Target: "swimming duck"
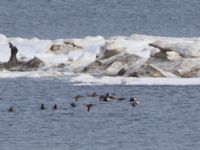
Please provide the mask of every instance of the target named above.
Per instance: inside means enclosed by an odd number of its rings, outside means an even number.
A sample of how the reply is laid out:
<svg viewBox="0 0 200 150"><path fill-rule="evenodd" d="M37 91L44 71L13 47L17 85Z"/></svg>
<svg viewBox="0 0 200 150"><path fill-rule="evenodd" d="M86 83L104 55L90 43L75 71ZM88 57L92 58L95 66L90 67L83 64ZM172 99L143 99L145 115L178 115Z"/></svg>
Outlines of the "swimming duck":
<svg viewBox="0 0 200 150"><path fill-rule="evenodd" d="M43 105L45 104L41 104L41 105L40 109L43 110L45 110L47 108Z"/></svg>
<svg viewBox="0 0 200 150"><path fill-rule="evenodd" d="M110 101L111 100L110 96L102 95L99 97L100 102L101 101Z"/></svg>
<svg viewBox="0 0 200 150"><path fill-rule="evenodd" d="M98 93L94 92L90 95L87 96L92 97L96 97L98 95L96 94Z"/></svg>
<svg viewBox="0 0 200 150"><path fill-rule="evenodd" d="M87 108L87 112L89 112L94 105L95 107L95 104L87 104L85 105Z"/></svg>
<svg viewBox="0 0 200 150"><path fill-rule="evenodd" d="M139 103L139 101L135 101L130 104L134 107L138 105Z"/></svg>
<svg viewBox="0 0 200 150"><path fill-rule="evenodd" d="M74 97L75 101L79 101L79 99L83 97L82 95L78 95Z"/></svg>
<svg viewBox="0 0 200 150"><path fill-rule="evenodd" d="M8 110L8 112L15 112L15 109L12 107L11 106Z"/></svg>
<svg viewBox="0 0 200 150"><path fill-rule="evenodd" d="M111 98L113 97L109 95L111 94L107 93L104 95L99 96L99 100L102 101L108 101L113 100Z"/></svg>
<svg viewBox="0 0 200 150"><path fill-rule="evenodd" d="M112 93L111 95L108 93L106 93L106 96L110 98L112 100L116 100L118 98L115 93Z"/></svg>
<svg viewBox="0 0 200 150"><path fill-rule="evenodd" d="M73 108L77 106L74 102L70 104L72 106L70 107L74 107Z"/></svg>
<svg viewBox="0 0 200 150"><path fill-rule="evenodd" d="M138 101L137 97L131 97L130 100L130 102L137 101Z"/></svg>
<svg viewBox="0 0 200 150"><path fill-rule="evenodd" d="M57 110L57 105L56 103L53 107L54 110Z"/></svg>
<svg viewBox="0 0 200 150"><path fill-rule="evenodd" d="M139 104L139 100L135 97L131 97L130 100L132 106L134 107Z"/></svg>

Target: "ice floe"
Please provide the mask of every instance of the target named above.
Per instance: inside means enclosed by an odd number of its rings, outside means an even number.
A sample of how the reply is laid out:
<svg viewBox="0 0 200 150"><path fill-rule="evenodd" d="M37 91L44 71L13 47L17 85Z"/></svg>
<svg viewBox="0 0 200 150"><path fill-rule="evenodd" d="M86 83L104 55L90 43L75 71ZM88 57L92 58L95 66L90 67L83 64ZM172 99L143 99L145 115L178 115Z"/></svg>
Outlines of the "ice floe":
<svg viewBox="0 0 200 150"><path fill-rule="evenodd" d="M40 65L34 70L23 68L21 71L18 66L11 69L0 68L0 78L21 77L60 77L67 78L71 82L75 82L107 84L173 84L200 84L199 78L200 74L200 38L183 38L163 37L159 37L144 35L119 36L111 37L106 39L102 36L90 37L90 36L80 39L60 39L50 40L34 38L30 39L25 39L18 37L10 38L0 34L0 64L7 62L10 56L10 49L8 43L11 42L19 49L17 56L19 61L27 61L35 57L39 58L45 64L41 66Z"/></svg>

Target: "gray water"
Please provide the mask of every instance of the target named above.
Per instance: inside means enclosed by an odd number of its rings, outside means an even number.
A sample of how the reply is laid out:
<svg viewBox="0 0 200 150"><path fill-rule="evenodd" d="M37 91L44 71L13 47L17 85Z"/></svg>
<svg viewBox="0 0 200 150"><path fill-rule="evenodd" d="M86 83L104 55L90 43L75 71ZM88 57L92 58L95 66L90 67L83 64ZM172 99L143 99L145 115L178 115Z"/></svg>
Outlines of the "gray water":
<svg viewBox="0 0 200 150"><path fill-rule="evenodd" d="M17 79L0 79L0 150L42 150L62 150L66 149L77 150L130 150L134 149L139 150L197 150L200 146L200 105L199 96L200 86L129 86L123 85L81 86L74 86L62 79L38 79L21 78ZM70 103L74 101L72 98L78 94L87 95L95 91L100 94L105 94L106 92L115 93L120 96L128 98L125 101L100 102L97 98L92 98L86 97L79 101L76 108L71 108ZM140 105L133 108L129 105L128 97L137 96L140 100ZM88 112L87 112L84 104L92 103L97 105ZM45 103L47 110L39 110L41 103ZM9 112L6 110L12 105L16 110L16 112ZM53 112L52 107L56 103L59 109Z"/></svg>
<svg viewBox="0 0 200 150"><path fill-rule="evenodd" d="M14 37L23 37L27 38L36 37L49 39L62 38L84 37L90 35L101 35L107 37L115 35L130 35L135 33L144 34L168 36L187 37L200 36L200 20L199 22L200 14L200 0L36 0L38 1L30 0L0 0L0 33Z"/></svg>

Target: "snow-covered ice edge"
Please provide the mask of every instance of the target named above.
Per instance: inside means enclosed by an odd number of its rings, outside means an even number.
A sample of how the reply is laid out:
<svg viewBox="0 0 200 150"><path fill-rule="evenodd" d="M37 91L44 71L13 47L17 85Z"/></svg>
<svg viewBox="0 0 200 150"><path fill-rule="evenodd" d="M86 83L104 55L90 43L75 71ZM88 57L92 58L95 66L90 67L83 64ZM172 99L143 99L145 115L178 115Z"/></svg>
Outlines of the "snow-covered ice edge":
<svg viewBox="0 0 200 150"><path fill-rule="evenodd" d="M100 55L101 46L105 45L106 39L100 36L92 37L86 37L82 39L74 39L84 48L81 50L73 51L67 52L69 53L63 52L53 53L49 51L49 50L53 44L60 44L69 39L46 40L42 40L37 38L28 39L18 38L20 37L13 38L9 38L4 35L0 34L0 62L5 62L9 60L10 50L8 46L8 42L12 42L18 47L19 51L18 57L25 60L30 59L36 56L43 60L47 66L35 71L20 72L6 71L7 70L0 71L0 78L18 78L22 77L39 78L43 78L50 77L63 79L75 85L100 85L104 84L127 85L200 85L200 78L151 78L147 77L143 78L121 77L113 77L109 76L97 77L87 74L76 73L73 69L77 70L77 68L84 66L95 60L96 56ZM118 36L120 37L112 37L109 39L117 39L126 45L128 52L132 53L132 50L140 56L143 57L149 57L150 52L143 50L148 48L148 44L156 40L179 41L200 41L200 38L182 38L162 37L158 37L142 35L133 35L129 37ZM65 62L71 63L69 67L63 70L54 69L55 66ZM127 39L124 42L123 39ZM70 61L73 60L73 63ZM118 45L119 47L122 45Z"/></svg>
<svg viewBox="0 0 200 150"><path fill-rule="evenodd" d="M7 71L5 71L0 73L0 78L13 78L25 78L23 77L30 78L54 78L61 79L66 82L75 85L200 85L200 78L142 78L122 77L112 77L108 76L100 77L95 77L91 75L87 74L80 74L68 73L48 72L39 71L32 73L34 72L21 72L11 73Z"/></svg>

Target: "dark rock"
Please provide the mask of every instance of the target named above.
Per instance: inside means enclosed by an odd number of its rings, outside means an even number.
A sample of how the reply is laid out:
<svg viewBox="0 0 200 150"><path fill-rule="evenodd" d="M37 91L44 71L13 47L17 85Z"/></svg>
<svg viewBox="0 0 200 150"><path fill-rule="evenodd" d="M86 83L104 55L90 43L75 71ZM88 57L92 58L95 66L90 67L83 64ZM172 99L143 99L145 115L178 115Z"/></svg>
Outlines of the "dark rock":
<svg viewBox="0 0 200 150"><path fill-rule="evenodd" d="M0 64L0 69L5 69L13 71L26 71L38 68L39 67L44 66L44 62L38 58L36 57L34 57L34 58L30 60L25 62L26 61L18 61L17 56L16 56L18 51L17 47L13 45L13 44L9 42L9 46L11 50L11 55L8 61L8 62Z"/></svg>
<svg viewBox="0 0 200 150"><path fill-rule="evenodd" d="M120 76L124 75L126 71L123 67L118 73L117 75Z"/></svg>
<svg viewBox="0 0 200 150"><path fill-rule="evenodd" d="M137 77L138 79L139 75L138 72L134 72L130 74L129 73L129 77Z"/></svg>

